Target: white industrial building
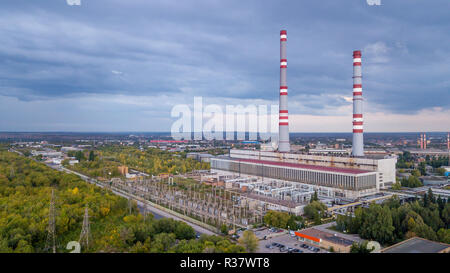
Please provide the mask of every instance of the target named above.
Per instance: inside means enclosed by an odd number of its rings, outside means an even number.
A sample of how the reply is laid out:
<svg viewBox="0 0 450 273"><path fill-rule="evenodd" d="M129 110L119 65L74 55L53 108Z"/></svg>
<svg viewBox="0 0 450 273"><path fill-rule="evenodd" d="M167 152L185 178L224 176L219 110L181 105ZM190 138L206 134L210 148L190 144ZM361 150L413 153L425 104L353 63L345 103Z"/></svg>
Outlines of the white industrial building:
<svg viewBox="0 0 450 273"><path fill-rule="evenodd" d="M332 198L350 198L354 199L374 194L378 192L380 188L380 181L386 181L385 174L373 169L368 168L353 168L338 166L340 164L326 164L326 157L322 156L322 164L301 163L289 157L300 156L296 154L278 153L269 153L278 155L283 158L274 158L261 156L261 153L268 153L258 151L230 150L230 157L219 157L211 159L211 168L213 172L233 174L243 177L255 177L262 180L269 179L276 181L282 181L293 182L307 186L309 190L317 191L320 196ZM237 151L245 152L245 156L240 155ZM395 180L395 159L394 162L394 178ZM384 168L384 163L379 165Z"/></svg>
<svg viewBox="0 0 450 273"><path fill-rule="evenodd" d="M316 155L270 152L246 150L237 150L230 150L230 158L239 159L250 159L288 163L304 164L314 166L334 167L348 169L370 171L377 173L377 178L376 185L377 189L384 189L391 186L396 180L396 167L397 158L393 156L375 157L377 156L357 157L353 157L318 155Z"/></svg>

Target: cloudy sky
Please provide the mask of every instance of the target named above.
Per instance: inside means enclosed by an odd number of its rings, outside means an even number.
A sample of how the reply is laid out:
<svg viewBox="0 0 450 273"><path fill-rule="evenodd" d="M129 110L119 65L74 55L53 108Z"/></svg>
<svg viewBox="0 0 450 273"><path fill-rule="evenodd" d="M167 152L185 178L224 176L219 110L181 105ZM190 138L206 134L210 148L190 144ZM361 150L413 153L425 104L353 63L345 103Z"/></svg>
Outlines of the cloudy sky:
<svg viewBox="0 0 450 273"><path fill-rule="evenodd" d="M0 15L0 131L169 131L175 119L170 116L172 108L179 103L193 106L194 96L202 96L204 104L258 104L277 104L279 79L279 30L288 29L288 75L290 120L291 132L351 132L352 50L361 49L363 56L363 82L366 132L417 131L450 131L450 0L381 0L381 6L369 6L365 0L277 1L192 0L188 1L149 0L80 0L81 5L68 5L66 0L15 0L1 2Z"/></svg>

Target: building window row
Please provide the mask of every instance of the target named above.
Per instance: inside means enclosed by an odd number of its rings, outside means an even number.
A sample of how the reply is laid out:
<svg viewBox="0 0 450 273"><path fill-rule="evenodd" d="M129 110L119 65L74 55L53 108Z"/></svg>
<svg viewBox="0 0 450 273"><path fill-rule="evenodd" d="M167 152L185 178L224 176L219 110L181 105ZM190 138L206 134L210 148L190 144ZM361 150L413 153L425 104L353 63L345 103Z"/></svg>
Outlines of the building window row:
<svg viewBox="0 0 450 273"><path fill-rule="evenodd" d="M327 173L310 170L276 167L265 165L219 159L212 159L212 168L252 175L266 177L283 180L299 182L316 185L343 189L352 190L362 190L376 187L376 174L372 174L356 176L351 174Z"/></svg>

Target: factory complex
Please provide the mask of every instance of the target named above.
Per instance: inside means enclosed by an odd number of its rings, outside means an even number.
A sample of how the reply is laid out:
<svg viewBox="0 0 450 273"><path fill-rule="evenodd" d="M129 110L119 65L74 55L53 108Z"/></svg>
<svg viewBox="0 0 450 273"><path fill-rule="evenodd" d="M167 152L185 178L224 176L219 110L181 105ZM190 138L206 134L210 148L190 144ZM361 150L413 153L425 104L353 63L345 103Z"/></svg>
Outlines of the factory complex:
<svg viewBox="0 0 450 273"><path fill-rule="evenodd" d="M396 157L388 155L364 155L363 126L363 111L361 55L359 50L353 52L353 114L352 118L353 130L352 154L343 156L296 153L291 152L289 141L288 101L288 91L286 75L287 65L286 45L287 39L287 31L283 29L280 33L280 78L279 101L279 130L278 143L274 143L278 149L276 151L231 149L229 155L211 158L211 175L215 175L216 181L223 179L227 188L246 193L248 197L265 203L269 206L274 206L280 210L285 210L296 213L302 213L302 207L310 201L311 195L316 192L323 202L329 205L338 203L342 200L353 201L379 195L381 189L386 189L396 182Z"/></svg>

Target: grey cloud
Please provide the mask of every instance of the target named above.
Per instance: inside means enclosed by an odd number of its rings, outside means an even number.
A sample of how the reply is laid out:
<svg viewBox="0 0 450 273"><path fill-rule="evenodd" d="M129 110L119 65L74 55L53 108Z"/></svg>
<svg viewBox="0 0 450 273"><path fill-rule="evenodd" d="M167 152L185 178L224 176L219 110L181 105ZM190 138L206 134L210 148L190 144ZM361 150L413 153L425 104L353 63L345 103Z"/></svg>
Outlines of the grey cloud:
<svg viewBox="0 0 450 273"><path fill-rule="evenodd" d="M59 98L77 98L94 94L157 97L164 95L190 101L195 96L247 101L254 100L276 101L278 92L279 56L278 31L285 27L288 31L288 82L291 105L295 106L294 112L324 115L338 111L339 107L349 105L341 96L351 96L352 50L363 49L364 97L377 108L399 113L413 113L431 107L450 108L449 66L450 56L450 20L448 13L450 2L445 0L427 1L385 1L381 7L368 6L365 0L357 1L176 1L110 0L82 1L82 6L69 6L63 1L32 1L18 0L2 3L0 14L0 94L25 101L53 100Z"/></svg>

